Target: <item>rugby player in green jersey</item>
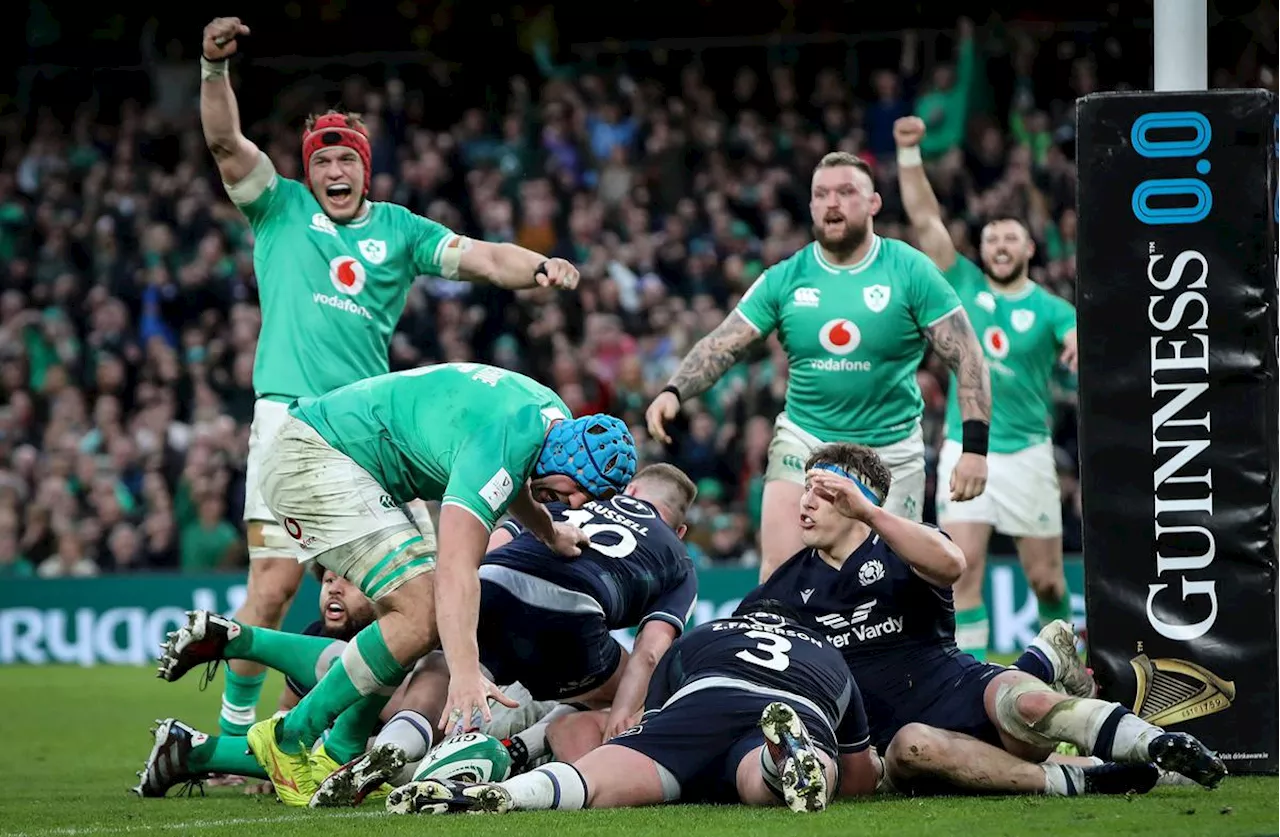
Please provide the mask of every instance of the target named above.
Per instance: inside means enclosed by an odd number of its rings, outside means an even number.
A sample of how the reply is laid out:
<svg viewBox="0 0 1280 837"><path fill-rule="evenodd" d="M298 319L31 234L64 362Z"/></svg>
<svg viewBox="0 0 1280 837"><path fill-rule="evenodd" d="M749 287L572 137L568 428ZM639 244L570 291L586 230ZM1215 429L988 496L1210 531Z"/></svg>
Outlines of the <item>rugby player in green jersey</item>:
<svg viewBox="0 0 1280 837"><path fill-rule="evenodd" d="M313 560L357 585L374 603L379 619L358 633L321 680L286 716L262 721L249 728L248 744L284 802L305 806L334 764L316 758L311 745L346 711L374 719L416 659L441 644L451 676L440 727L454 735L490 719L489 699L514 706L481 672L476 637L480 595L479 567L496 521L508 512L543 542L565 556L577 556L587 536L571 524L554 522L543 503L557 500L573 508L623 490L637 469L634 441L621 420L601 414L570 419L570 411L553 391L518 373L475 363L448 363L378 376L294 402L263 459L262 495L274 518L289 536L299 560ZM402 507L413 499L440 501L439 538L418 528Z"/></svg>
<svg viewBox="0 0 1280 837"><path fill-rule="evenodd" d="M923 400L915 377L926 348L931 347L956 374L959 403L965 430L964 450L948 484L953 500L968 500L981 494L985 485L990 392L986 363L970 322L954 291L925 255L905 243L874 235L873 219L882 206L869 166L851 153L833 152L821 159L812 176L810 209L815 242L763 273L719 326L695 345L646 414L649 431L659 441L670 442L664 425L678 414L681 402L704 392L754 345L776 331L788 357L789 374L784 411L777 417L766 468L761 527L762 581L803 547L797 511L804 489L804 462L812 451L826 442L846 441L870 445L894 475L884 508L916 522L921 519L925 486L924 444L921 427Z"/></svg>
<svg viewBox="0 0 1280 837"><path fill-rule="evenodd" d="M902 199L920 247L944 274L958 295L979 336L991 371L992 412L990 432L987 487L981 496L966 501L938 492L937 520L966 554L967 569L954 586L958 645L963 650L985 659L990 624L982 597L985 558L992 529L1013 537L1024 572L1038 600L1042 629L1058 621L1059 642L1071 643L1070 600L1063 568L1061 501L1052 440L1054 409L1051 385L1058 364L1075 373L1077 359L1076 314L1072 304L1033 282L1027 271L1035 246L1025 225L1014 218L993 218L983 227L980 244L981 266L958 254L920 160L919 144L926 130L922 120L909 116L894 123ZM963 413L954 381L948 397L947 438L939 455L938 484L943 486L962 455Z"/></svg>
<svg viewBox="0 0 1280 837"><path fill-rule="evenodd" d="M542 284L573 289L578 281L578 270L562 259L551 259L514 245L471 240L400 206L368 200L371 152L367 131L356 116L332 113L309 119L302 140L304 183L279 176L268 156L243 135L227 64L249 29L236 17L215 18L203 32L200 99L202 128L228 194L251 225L262 322L253 375L256 397L246 474L244 517L251 560L247 596L235 618L247 625L277 628L301 581L302 568L291 552L289 538L272 519L260 493L261 461L293 398L322 394L346 384L388 371L388 346L412 284L419 274L489 283L512 290ZM222 733L242 736L253 722L264 675L262 666L245 660L229 663L220 721ZM426 512L415 515L423 526L430 526Z"/></svg>

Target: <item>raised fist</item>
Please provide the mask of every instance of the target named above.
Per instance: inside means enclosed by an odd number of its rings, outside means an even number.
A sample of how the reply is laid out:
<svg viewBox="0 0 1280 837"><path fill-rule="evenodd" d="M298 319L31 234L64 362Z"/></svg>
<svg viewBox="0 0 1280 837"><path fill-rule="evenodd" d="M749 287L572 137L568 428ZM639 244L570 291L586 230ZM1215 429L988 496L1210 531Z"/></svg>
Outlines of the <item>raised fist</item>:
<svg viewBox="0 0 1280 837"><path fill-rule="evenodd" d="M235 17L221 17L213 20L204 28L202 46L203 55L207 60L214 61L224 60L235 54L238 47L237 40L239 36L250 34L250 29Z"/></svg>
<svg viewBox="0 0 1280 837"><path fill-rule="evenodd" d="M917 116L907 116L895 120L893 127L893 134L896 146L900 148L906 148L918 146L925 134L926 128L924 121Z"/></svg>

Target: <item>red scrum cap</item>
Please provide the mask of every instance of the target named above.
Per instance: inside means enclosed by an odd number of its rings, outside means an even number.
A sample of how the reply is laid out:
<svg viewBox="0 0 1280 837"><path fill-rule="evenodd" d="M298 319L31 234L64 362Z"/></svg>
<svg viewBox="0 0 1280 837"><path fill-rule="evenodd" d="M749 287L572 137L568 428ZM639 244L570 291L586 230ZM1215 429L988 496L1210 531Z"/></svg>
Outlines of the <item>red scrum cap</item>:
<svg viewBox="0 0 1280 837"><path fill-rule="evenodd" d="M331 112L315 118L303 132L302 147L304 174L309 184L309 169L312 156L318 151L327 147L342 146L354 150L361 158L364 168L363 194L368 195L371 179L371 148L367 130L357 119L353 119L344 114Z"/></svg>

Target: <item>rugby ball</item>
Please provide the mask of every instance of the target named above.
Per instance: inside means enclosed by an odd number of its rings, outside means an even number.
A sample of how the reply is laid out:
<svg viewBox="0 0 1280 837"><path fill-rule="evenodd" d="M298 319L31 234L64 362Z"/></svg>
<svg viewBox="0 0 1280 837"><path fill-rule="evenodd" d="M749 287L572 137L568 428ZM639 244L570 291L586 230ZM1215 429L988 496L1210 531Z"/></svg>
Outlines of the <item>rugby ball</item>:
<svg viewBox="0 0 1280 837"><path fill-rule="evenodd" d="M504 744L498 738L479 732L469 732L445 739L426 756L413 777L414 781L429 779L440 779L474 783L481 782L497 782L505 780L510 774L512 760Z"/></svg>

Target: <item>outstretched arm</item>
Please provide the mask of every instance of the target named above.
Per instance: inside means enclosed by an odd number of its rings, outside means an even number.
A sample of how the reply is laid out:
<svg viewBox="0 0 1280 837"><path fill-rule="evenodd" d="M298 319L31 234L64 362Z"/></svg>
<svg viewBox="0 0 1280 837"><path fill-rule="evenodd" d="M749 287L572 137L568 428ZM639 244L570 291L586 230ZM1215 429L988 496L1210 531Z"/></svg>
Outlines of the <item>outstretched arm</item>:
<svg viewBox="0 0 1280 837"><path fill-rule="evenodd" d="M943 273L950 269L956 258L956 250L942 218L940 206L928 180L922 161L919 145L925 134L925 123L918 117L910 116L895 120L893 132L898 151L898 178L903 204L919 247Z"/></svg>
<svg viewBox="0 0 1280 837"><path fill-rule="evenodd" d="M258 166L262 156L257 146L242 135L237 104L228 73L228 59L238 50L237 37L249 34L249 29L237 17L215 19L205 27L202 45L200 104L202 126L207 146L213 154L222 180L229 187L233 187L245 180Z"/></svg>
<svg viewBox="0 0 1280 837"><path fill-rule="evenodd" d="M578 285L579 272L573 264L561 258L548 258L536 252L511 243L496 243L459 238L456 244L461 250L457 263L457 278L472 282L482 281L510 290L516 290L541 286L551 286L571 290Z"/></svg>

